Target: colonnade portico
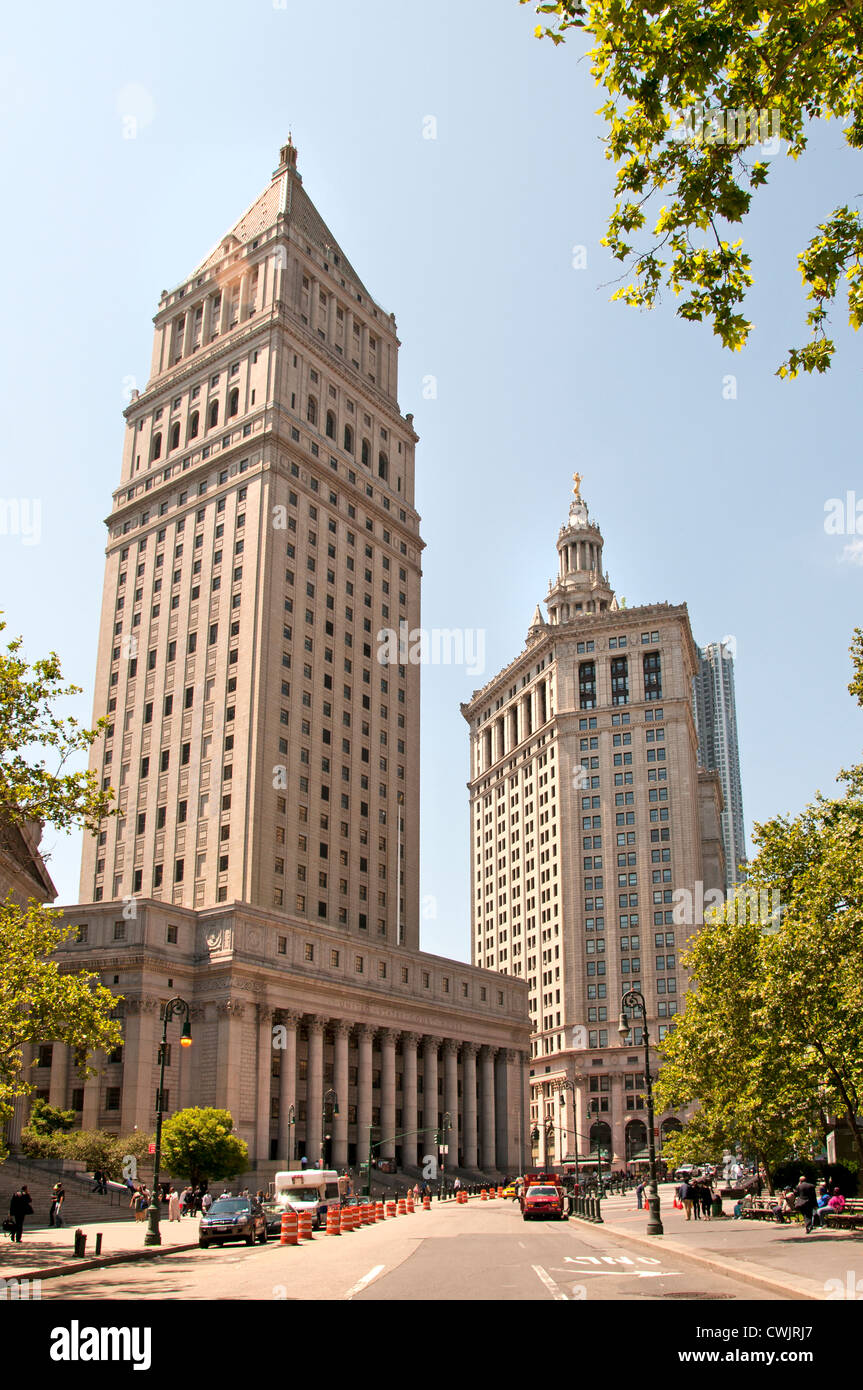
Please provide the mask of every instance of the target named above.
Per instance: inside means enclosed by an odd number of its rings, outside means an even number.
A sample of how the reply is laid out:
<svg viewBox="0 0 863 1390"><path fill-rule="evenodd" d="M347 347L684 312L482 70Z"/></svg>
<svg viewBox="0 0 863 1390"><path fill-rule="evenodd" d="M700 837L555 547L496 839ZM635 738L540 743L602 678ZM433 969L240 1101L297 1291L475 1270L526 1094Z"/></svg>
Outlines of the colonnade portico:
<svg viewBox="0 0 863 1390"><path fill-rule="evenodd" d="M278 1038L278 1105L267 1095L266 1114L279 1117L272 1120L266 1143L259 1121L254 1162L291 1161L295 1150L317 1164L323 1142L328 1163L340 1169L365 1159L371 1130L376 1157L414 1169L429 1155L437 1156L435 1137L449 1114L447 1167L517 1172L523 1166L518 1130L501 1138L495 1097L513 1090L510 1106L520 1105L522 1054L454 1039L333 1018L275 1010L272 1015ZM322 1123L325 1093L334 1090L339 1113L332 1115L332 1095L327 1107L326 1143ZM517 1088L509 1075L511 1061L518 1056ZM259 1119L264 1097L258 1096Z"/></svg>

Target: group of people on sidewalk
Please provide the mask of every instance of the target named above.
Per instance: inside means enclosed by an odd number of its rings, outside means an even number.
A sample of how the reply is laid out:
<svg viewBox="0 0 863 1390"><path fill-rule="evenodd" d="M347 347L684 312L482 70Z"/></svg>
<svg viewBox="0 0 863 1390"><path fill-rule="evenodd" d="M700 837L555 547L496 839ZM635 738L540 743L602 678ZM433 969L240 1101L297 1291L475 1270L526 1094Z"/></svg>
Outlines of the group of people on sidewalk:
<svg viewBox="0 0 863 1390"><path fill-rule="evenodd" d="M684 1208L686 1220L712 1219L714 1199L714 1181L711 1175L690 1176L679 1183L675 1191L675 1200Z"/></svg>

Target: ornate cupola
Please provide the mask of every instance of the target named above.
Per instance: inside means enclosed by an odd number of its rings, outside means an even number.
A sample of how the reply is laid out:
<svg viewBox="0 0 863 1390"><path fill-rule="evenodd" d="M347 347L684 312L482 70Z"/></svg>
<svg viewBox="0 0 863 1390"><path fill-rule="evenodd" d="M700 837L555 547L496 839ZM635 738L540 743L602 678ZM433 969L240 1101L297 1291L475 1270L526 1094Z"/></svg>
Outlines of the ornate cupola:
<svg viewBox="0 0 863 1390"><path fill-rule="evenodd" d="M551 583L545 600L550 625L557 625L577 620L588 615L618 609L617 600L602 565L603 537L597 524L590 519L587 506L580 494L582 475L575 473L573 494L568 520L561 528L558 536L559 574L556 582Z"/></svg>

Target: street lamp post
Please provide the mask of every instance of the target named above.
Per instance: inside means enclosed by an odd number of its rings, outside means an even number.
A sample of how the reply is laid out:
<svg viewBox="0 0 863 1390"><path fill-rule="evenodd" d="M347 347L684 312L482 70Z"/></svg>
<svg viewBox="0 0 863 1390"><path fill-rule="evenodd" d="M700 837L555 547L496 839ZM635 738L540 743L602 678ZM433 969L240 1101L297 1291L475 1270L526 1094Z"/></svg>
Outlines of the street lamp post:
<svg viewBox="0 0 863 1390"><path fill-rule="evenodd" d="M565 1112L566 1106L566 1090L570 1091L572 1095L575 1168L575 1176L576 1186L579 1186L578 1133L577 1129L576 1084L570 1077L559 1081L557 1088L560 1094L560 1106ZM564 1132L568 1135L569 1131L567 1126Z"/></svg>
<svg viewBox="0 0 863 1390"><path fill-rule="evenodd" d="M182 1016L184 1020L181 1038L181 1046L188 1047L192 1044L190 1025L190 1008L188 1003L180 997L174 997L166 1003L164 1010L162 1037L159 1053L159 1085L156 1098L156 1123L153 1184L148 1215L148 1224L145 1236L145 1246L161 1245L159 1197L159 1178L161 1159L162 1116L164 1105L164 1086L167 1049L167 1025L175 1015Z"/></svg>
<svg viewBox="0 0 863 1390"><path fill-rule="evenodd" d="M322 1104L322 1119L321 1134L320 1157L320 1166L322 1170L325 1168L326 1150L326 1112L328 1100L332 1099L333 1103L333 1119L339 1118L338 1097L336 1092L333 1088L329 1088L324 1093Z"/></svg>
<svg viewBox="0 0 863 1390"><path fill-rule="evenodd" d="M439 1201L444 1193L445 1184L446 1153L448 1146L448 1141L447 1136L452 1127L451 1122L451 1112L445 1112L443 1116L442 1128L439 1132L439 1150L441 1162L440 1169Z"/></svg>
<svg viewBox="0 0 863 1390"><path fill-rule="evenodd" d="M649 1055L649 1037L645 999L640 991L632 989L625 992L621 1001L621 1010L618 1030L622 1043L626 1042L632 1025L626 1016L626 1010L640 1011L643 1021L643 1038L645 1053L645 1077L647 1094L649 1177L647 1192L648 1220L645 1233L653 1235L664 1235L660 1212L660 1200L658 1191L654 1132L654 1114Z"/></svg>
<svg viewBox="0 0 863 1390"><path fill-rule="evenodd" d="M288 1108L287 1120L290 1140L290 1157L292 1161L296 1161L296 1108L294 1104L290 1104Z"/></svg>

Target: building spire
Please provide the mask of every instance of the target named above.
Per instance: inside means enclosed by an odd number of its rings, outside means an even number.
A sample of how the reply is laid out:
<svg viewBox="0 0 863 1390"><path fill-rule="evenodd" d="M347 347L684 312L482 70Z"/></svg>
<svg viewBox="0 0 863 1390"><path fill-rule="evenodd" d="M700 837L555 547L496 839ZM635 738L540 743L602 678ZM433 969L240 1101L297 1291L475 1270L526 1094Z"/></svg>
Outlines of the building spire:
<svg viewBox="0 0 863 1390"><path fill-rule="evenodd" d="M603 537L598 525L590 519L588 508L581 494L582 474L576 471L573 476L574 486L567 522L561 527L558 538L559 572L556 582L550 585L546 603L551 624L566 623L592 614L616 609L617 601L603 568Z"/></svg>

